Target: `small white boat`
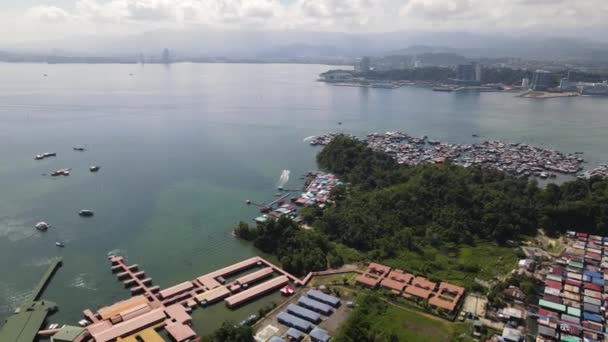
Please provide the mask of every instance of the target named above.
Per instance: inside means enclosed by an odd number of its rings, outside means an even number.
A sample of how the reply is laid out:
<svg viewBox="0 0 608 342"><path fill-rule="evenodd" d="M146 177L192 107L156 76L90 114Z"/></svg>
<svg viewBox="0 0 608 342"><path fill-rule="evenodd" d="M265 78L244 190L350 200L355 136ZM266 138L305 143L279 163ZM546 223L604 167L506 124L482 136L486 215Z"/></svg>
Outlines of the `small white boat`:
<svg viewBox="0 0 608 342"><path fill-rule="evenodd" d="M89 323L89 321L85 319L78 321L78 324L82 327L84 327L88 325Z"/></svg>
<svg viewBox="0 0 608 342"><path fill-rule="evenodd" d="M94 216L94 212L90 210L82 210L79 212L79 216L85 217L89 217Z"/></svg>
<svg viewBox="0 0 608 342"><path fill-rule="evenodd" d="M97 172L100 168L99 166L93 165L94 166L90 166L89 170L92 172Z"/></svg>
<svg viewBox="0 0 608 342"><path fill-rule="evenodd" d="M54 244L58 247L61 247L62 248L66 246L61 242L57 242Z"/></svg>
<svg viewBox="0 0 608 342"><path fill-rule="evenodd" d="M35 225L35 228L41 231L46 231L50 226L49 224L43 221L39 222Z"/></svg>

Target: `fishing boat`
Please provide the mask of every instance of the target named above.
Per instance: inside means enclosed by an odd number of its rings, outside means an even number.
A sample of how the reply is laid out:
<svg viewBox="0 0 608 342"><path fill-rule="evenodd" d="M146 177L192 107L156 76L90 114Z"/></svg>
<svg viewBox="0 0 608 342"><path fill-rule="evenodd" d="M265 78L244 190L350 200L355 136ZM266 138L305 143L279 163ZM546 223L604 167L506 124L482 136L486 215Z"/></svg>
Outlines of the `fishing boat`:
<svg viewBox="0 0 608 342"><path fill-rule="evenodd" d="M56 152L46 152L48 153L44 153L43 156L44 158L51 157L55 157L57 155Z"/></svg>
<svg viewBox="0 0 608 342"><path fill-rule="evenodd" d="M73 150L76 151L85 151L85 148L83 147L73 147Z"/></svg>
<svg viewBox="0 0 608 342"><path fill-rule="evenodd" d="M49 224L43 221L39 222L35 225L36 230L45 231L51 226Z"/></svg>
<svg viewBox="0 0 608 342"><path fill-rule="evenodd" d="M36 160L40 160L44 159L44 156L39 154L35 156L34 159Z"/></svg>
<svg viewBox="0 0 608 342"><path fill-rule="evenodd" d="M89 217L94 216L94 212L90 210L82 210L79 212L79 216L85 217Z"/></svg>
<svg viewBox="0 0 608 342"><path fill-rule="evenodd" d="M53 177L62 175L65 176L69 176L70 174L70 169L60 169L53 171L51 174Z"/></svg>

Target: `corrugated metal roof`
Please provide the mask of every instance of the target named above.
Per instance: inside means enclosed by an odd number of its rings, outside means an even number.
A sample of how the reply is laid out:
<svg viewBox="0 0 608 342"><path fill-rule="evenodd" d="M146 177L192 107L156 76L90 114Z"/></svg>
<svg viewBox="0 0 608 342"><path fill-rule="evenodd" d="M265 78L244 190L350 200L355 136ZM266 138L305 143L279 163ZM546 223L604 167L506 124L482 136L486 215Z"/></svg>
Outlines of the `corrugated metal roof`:
<svg viewBox="0 0 608 342"><path fill-rule="evenodd" d="M594 322L601 323L603 322L603 320L601 316L594 313L587 312L583 312L583 317L585 320L589 320Z"/></svg>
<svg viewBox="0 0 608 342"><path fill-rule="evenodd" d="M322 314L327 315L331 314L332 310L330 306L312 299L307 297L301 297L298 301L298 305L302 306L311 310L318 312Z"/></svg>
<svg viewBox="0 0 608 342"><path fill-rule="evenodd" d="M289 314L285 312L280 312L277 316L277 320L281 323L290 327L295 328L304 332L309 332L312 326L309 322Z"/></svg>
<svg viewBox="0 0 608 342"><path fill-rule="evenodd" d="M580 309L568 306L567 309L567 313L570 315L577 316L575 317L580 317L581 313L581 311Z"/></svg>
<svg viewBox="0 0 608 342"><path fill-rule="evenodd" d="M306 296L332 306L335 307L339 306L341 301L337 298L333 296L329 295L317 290L311 289L306 294Z"/></svg>
<svg viewBox="0 0 608 342"><path fill-rule="evenodd" d="M554 338L556 335L556 330L553 328L546 326L542 325L538 325L538 334L541 335Z"/></svg>
<svg viewBox="0 0 608 342"><path fill-rule="evenodd" d="M317 323L321 320L321 316L317 313L308 309L293 304L289 304L287 308L287 312L293 315L311 322L316 324Z"/></svg>
<svg viewBox="0 0 608 342"><path fill-rule="evenodd" d="M311 331L309 335L314 342L325 342L329 341L331 337L330 336L327 331L324 330L317 327Z"/></svg>
<svg viewBox="0 0 608 342"><path fill-rule="evenodd" d="M539 300L539 306L540 306L564 312L566 311L566 306L564 305L551 302L544 300L540 299L542 300Z"/></svg>
<svg viewBox="0 0 608 342"><path fill-rule="evenodd" d="M298 330L293 328L289 328L286 333L287 336L297 341L300 341L304 336L304 334Z"/></svg>

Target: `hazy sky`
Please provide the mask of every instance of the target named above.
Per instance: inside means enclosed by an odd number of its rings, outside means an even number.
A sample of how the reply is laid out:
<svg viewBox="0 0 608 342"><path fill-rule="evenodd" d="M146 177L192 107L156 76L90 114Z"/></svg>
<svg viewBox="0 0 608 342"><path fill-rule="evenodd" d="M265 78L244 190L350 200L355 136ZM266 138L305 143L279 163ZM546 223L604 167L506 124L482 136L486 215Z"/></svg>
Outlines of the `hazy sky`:
<svg viewBox="0 0 608 342"><path fill-rule="evenodd" d="M195 28L199 27L237 30L297 30L320 31L371 32L398 31L402 30L435 31L455 30L480 32L491 31L529 30L534 31L545 30L556 35L573 30L583 33L585 29L606 30L608 14L608 0L0 0L0 43L12 43L35 40L54 39L91 34L110 35L133 34L157 28Z"/></svg>

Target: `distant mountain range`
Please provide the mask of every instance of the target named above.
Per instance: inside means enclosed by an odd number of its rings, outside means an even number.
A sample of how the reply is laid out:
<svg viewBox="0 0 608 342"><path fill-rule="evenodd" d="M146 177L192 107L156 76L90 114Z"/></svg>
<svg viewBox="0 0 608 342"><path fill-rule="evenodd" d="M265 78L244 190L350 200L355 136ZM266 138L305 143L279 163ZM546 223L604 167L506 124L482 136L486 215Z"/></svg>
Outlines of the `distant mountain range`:
<svg viewBox="0 0 608 342"><path fill-rule="evenodd" d="M208 58L223 57L232 59L274 60L287 59L354 58L362 56L413 55L425 53L447 53L456 54L469 58L491 58L510 57L539 60L560 61L574 61L590 64L607 64L608 43L584 39L570 38L541 37L536 34L527 36L523 35L515 36L492 34L487 35L455 32L435 33L420 33L402 32L359 34L316 32L251 32L181 31L159 30L131 36L98 38L76 37L59 41L46 41L33 44L0 47L6 54L17 54L33 56L49 56L133 58L141 53L151 57L159 57L164 48L169 48L176 58Z"/></svg>

